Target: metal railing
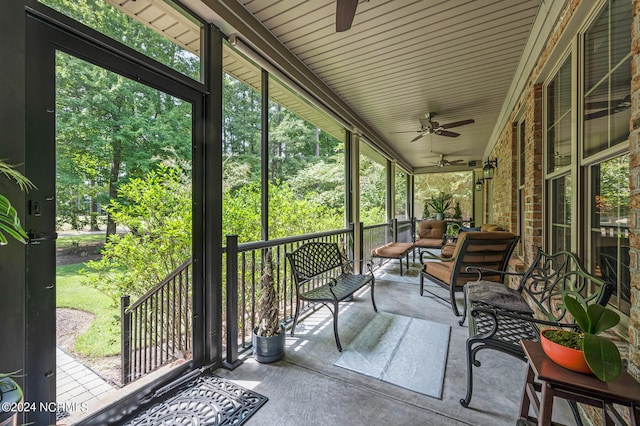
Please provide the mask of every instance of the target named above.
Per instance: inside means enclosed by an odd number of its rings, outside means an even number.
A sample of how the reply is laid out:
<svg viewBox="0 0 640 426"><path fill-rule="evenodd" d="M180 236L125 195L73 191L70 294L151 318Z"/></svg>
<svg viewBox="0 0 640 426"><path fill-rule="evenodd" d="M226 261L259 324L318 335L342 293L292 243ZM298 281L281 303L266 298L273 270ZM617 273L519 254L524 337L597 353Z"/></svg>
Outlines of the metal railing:
<svg viewBox="0 0 640 426"><path fill-rule="evenodd" d="M237 235L228 235L223 250L223 267L222 336L224 349L226 353L224 364L229 367L237 365L240 352L252 346L252 331L256 324L256 307L263 270L263 259L267 249L272 251L273 275L280 302L279 310L281 321L287 325L291 322L295 307L295 291L285 254L308 242L315 241L338 243L348 259L354 260L354 228L352 224L349 228L324 232L257 242L238 244ZM192 302L191 297L192 267L190 258L160 283L131 305L129 296L122 296L121 301L122 348L121 353L122 383L126 384L176 359L190 359L192 347ZM391 223L366 226L361 226L360 259L366 262L372 249L392 241L413 241L414 220L400 221L395 220ZM322 306L306 303L301 308L301 314Z"/></svg>
<svg viewBox="0 0 640 426"><path fill-rule="evenodd" d="M362 249L361 258L364 263L370 258L371 252L374 248L381 246L393 241L393 227L392 223L385 223L383 224L369 225L362 227L362 240L361 247Z"/></svg>
<svg viewBox="0 0 640 426"><path fill-rule="evenodd" d="M406 242L415 243L416 223L415 219L409 219L407 220L394 220L395 236L395 241L400 242Z"/></svg>
<svg viewBox="0 0 640 426"><path fill-rule="evenodd" d="M130 305L130 296L121 296L121 376L122 384L127 384L176 359L190 359L192 355L192 305L191 301L192 261L189 259L134 303Z"/></svg>
<svg viewBox="0 0 640 426"><path fill-rule="evenodd" d="M226 270L222 275L226 277L223 307L223 335L226 351L225 365L230 366L237 365L240 351L250 348L252 343L252 331L256 324L256 306L263 266L263 259L267 249L272 251L273 269L273 276L279 298L279 313L281 322L287 325L291 322L295 307L295 291L285 254L305 243L313 241L338 243L349 259L353 259L353 227L345 229L265 241L238 244L236 235L227 236L224 265ZM301 312L321 307L306 303L301 308Z"/></svg>

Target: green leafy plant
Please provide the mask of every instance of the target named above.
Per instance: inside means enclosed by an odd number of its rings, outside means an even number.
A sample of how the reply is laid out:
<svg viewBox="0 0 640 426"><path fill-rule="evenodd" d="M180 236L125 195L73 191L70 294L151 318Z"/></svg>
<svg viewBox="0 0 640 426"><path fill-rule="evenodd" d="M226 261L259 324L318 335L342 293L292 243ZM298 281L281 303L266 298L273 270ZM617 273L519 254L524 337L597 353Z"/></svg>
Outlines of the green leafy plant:
<svg viewBox="0 0 640 426"><path fill-rule="evenodd" d="M448 225L447 223L446 235L450 237L455 237L459 235L460 230L461 226L457 223L449 223Z"/></svg>
<svg viewBox="0 0 640 426"><path fill-rule="evenodd" d="M7 235L22 243L26 243L28 238L26 233L22 227L16 211L8 199L4 195L0 194L0 245L4 245L8 244L8 240ZM0 160L0 173L17 184L21 190L26 191L34 186L32 182L15 169L15 166L8 164L4 160Z"/></svg>
<svg viewBox="0 0 640 426"><path fill-rule="evenodd" d="M452 217L455 219L459 219L458 220L462 218L462 209L461 209L459 201L456 201L455 205L454 206L454 212Z"/></svg>
<svg viewBox="0 0 640 426"><path fill-rule="evenodd" d="M423 208L422 219L428 219L430 215L429 208L429 201L427 200L425 200Z"/></svg>
<svg viewBox="0 0 640 426"><path fill-rule="evenodd" d="M613 342L598 335L602 332L613 327L619 323L620 317L615 311L598 304L591 304L585 309L582 303L572 296L564 295L563 300L567 310L571 313L582 332L582 347L587 364L594 374L602 381L612 381L617 379L622 371L622 363L619 351Z"/></svg>
<svg viewBox="0 0 640 426"><path fill-rule="evenodd" d="M429 200L428 199L427 204L435 213L439 213L443 214L447 212L451 207L452 199L452 195L442 192L441 191L438 195L434 196Z"/></svg>

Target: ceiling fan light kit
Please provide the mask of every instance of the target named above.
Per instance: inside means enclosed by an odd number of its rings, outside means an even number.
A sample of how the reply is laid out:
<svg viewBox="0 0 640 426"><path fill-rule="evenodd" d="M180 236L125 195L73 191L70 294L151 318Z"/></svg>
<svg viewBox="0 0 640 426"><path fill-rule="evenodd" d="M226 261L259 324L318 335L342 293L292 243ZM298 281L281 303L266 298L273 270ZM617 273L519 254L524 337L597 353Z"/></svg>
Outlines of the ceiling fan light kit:
<svg viewBox="0 0 640 426"><path fill-rule="evenodd" d="M440 154L440 159L432 164L434 165L432 166L439 167L451 166L462 165L466 161L461 159L459 160L448 160L445 158L446 154Z"/></svg>

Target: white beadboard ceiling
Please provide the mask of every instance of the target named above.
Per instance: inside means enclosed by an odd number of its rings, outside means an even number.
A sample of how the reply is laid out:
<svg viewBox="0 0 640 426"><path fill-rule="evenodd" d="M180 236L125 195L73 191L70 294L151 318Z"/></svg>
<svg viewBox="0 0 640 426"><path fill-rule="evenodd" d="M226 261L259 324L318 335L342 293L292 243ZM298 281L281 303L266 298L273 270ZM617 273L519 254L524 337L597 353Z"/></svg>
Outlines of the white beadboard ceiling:
<svg viewBox="0 0 640 426"><path fill-rule="evenodd" d="M227 35L236 33L251 43L258 37L261 43L273 43L266 39L274 37L308 68L308 72L331 89L358 117L366 135L373 132L372 140L380 140L394 151L400 162L416 173L443 169L429 167L444 153L450 160L478 161L479 166L496 127L520 63L537 15L545 0L360 0L351 30L340 33L335 32L336 0L182 0L183 4L217 26ZM435 120L441 124L474 118L475 123L448 129L461 134L456 138L428 134L415 142L411 142L420 129L420 120L428 112L436 113ZM158 4L159 0L107 0L122 6L145 3ZM253 34L243 34L242 28L255 27L257 20L268 32L252 30ZM191 42L185 35L184 45Z"/></svg>

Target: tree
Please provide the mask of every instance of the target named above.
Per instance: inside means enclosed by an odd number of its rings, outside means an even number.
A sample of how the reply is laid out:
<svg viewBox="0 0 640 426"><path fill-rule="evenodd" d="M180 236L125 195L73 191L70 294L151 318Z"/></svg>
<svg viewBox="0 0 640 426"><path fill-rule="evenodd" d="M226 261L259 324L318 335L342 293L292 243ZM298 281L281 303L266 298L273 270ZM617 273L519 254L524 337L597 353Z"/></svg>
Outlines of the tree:
<svg viewBox="0 0 640 426"><path fill-rule="evenodd" d="M183 158L191 158L191 106L172 96L66 54L58 53L56 71L58 178L69 194L73 191L74 198L59 196L57 208L64 218L78 227L84 224L78 217L85 209L94 229L97 225L94 220L98 201L106 202L116 197L120 181L142 176L167 156L166 147ZM197 76L199 60L162 36L134 21L105 2L96 0L46 0L47 4L189 76ZM114 220L108 217L107 236L115 232Z"/></svg>

